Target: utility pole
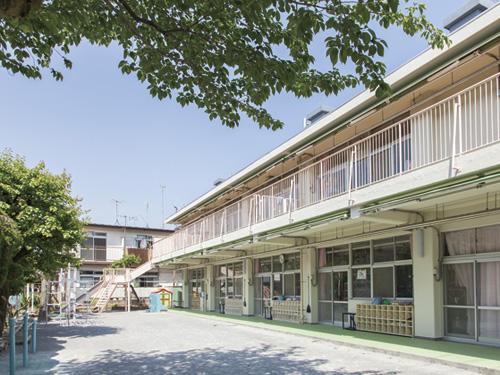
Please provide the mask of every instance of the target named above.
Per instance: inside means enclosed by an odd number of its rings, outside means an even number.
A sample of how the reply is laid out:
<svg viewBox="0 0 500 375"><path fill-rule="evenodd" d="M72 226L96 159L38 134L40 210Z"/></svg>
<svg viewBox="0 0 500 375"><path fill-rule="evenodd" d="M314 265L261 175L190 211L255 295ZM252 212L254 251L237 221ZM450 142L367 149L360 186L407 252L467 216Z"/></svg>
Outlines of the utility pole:
<svg viewBox="0 0 500 375"><path fill-rule="evenodd" d="M165 193L166 187L165 185L161 185L162 195L162 229L164 229L165 223L164 225L165 215Z"/></svg>

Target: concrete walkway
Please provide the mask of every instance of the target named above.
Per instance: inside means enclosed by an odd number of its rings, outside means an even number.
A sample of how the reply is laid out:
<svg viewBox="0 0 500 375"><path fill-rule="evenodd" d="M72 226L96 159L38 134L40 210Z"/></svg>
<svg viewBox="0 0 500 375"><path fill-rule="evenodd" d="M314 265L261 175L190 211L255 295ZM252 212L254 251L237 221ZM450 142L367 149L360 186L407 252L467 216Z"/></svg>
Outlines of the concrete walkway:
<svg viewBox="0 0 500 375"><path fill-rule="evenodd" d="M31 366L27 369L18 368L18 374L218 374L346 374L350 375L441 374L466 375L475 372L418 359L410 359L350 346L312 337L298 335L294 332L281 332L274 329L257 329L238 320L174 311L157 314L150 314L140 311L130 313L118 312L103 314L92 319L85 325L62 327L54 323L41 325L39 333L39 352L30 358ZM8 372L5 353L0 359L0 373Z"/></svg>

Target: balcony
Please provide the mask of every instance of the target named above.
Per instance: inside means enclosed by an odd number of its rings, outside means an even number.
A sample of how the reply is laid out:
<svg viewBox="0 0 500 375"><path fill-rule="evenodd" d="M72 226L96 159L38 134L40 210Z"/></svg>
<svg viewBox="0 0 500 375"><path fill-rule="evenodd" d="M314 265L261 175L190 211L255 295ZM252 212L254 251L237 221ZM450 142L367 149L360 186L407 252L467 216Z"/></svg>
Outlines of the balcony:
<svg viewBox="0 0 500 375"><path fill-rule="evenodd" d="M446 161L450 172L443 179L453 176L458 172L457 161L463 155L500 141L500 99L499 74L496 74L406 118L320 160L230 205L178 230L172 235L154 244L153 262L167 259L181 253L188 253L192 247L217 239L224 240L224 236L247 229L247 235L252 233L252 228L280 217L286 217L312 206L341 197L343 204L330 204L329 210L345 208L351 205L353 195L385 180L399 178L412 172ZM404 191L404 184L398 187Z"/></svg>

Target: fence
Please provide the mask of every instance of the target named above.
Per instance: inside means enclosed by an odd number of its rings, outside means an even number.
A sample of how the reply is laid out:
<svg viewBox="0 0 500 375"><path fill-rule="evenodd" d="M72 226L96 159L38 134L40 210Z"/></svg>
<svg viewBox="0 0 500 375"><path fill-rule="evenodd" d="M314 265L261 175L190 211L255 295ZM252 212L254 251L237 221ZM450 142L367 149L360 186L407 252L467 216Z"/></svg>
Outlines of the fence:
<svg viewBox="0 0 500 375"><path fill-rule="evenodd" d="M496 74L394 124L322 159L228 206L178 230L172 235L155 243L153 249L153 259L224 235L292 212L334 197L345 195L349 201L352 192L373 184L446 159L451 159L452 168L455 168L455 158L459 155L496 142L500 141L500 129L499 74Z"/></svg>

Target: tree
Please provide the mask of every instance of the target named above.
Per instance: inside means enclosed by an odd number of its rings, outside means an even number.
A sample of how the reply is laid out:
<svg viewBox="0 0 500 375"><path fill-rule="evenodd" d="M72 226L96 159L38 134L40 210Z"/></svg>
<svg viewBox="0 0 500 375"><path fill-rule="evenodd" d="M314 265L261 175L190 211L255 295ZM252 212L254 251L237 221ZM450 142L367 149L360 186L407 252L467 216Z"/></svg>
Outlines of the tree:
<svg viewBox="0 0 500 375"><path fill-rule="evenodd" d="M141 260L137 255L133 254L128 254L130 255L124 255L121 259L113 261L112 264L112 268L129 268L132 266L139 264Z"/></svg>
<svg viewBox="0 0 500 375"><path fill-rule="evenodd" d="M183 106L193 104L205 110L210 119L218 118L229 127L238 126L242 112L261 127L277 129L284 125L264 108L265 101L275 93L288 92L300 97L309 97L315 93L335 94L348 87L363 85L380 96L388 95L390 88L384 81L386 67L380 60L388 44L374 30L396 25L407 35L421 35L432 47L441 48L449 42L443 32L430 23L424 15L425 5L417 2L409 4L409 0L263 0L255 1L233 0L45 0L0 0L0 62L7 71L41 79L43 69L48 69L57 80L64 78L52 60L54 53L61 58L67 69L73 65L68 56L70 49L85 39L94 44L105 46L115 43L123 49L123 59L117 64L124 74L135 74L141 82L145 82L151 95L159 99L174 98ZM310 50L311 43L318 38L323 39L326 55L332 63L330 69L322 72L315 67L315 59ZM355 68L353 73L343 73L346 64L353 64Z"/></svg>
<svg viewBox="0 0 500 375"><path fill-rule="evenodd" d="M80 219L82 212L78 199L71 196L69 175L65 173L57 175L51 174L42 162L32 168L26 165L24 159L9 152L0 153L0 332L4 328L8 303L8 295L19 294L27 283L40 280L40 276L53 277L57 270L70 264L78 265L78 261L75 257L74 248L84 240L83 223Z"/></svg>

